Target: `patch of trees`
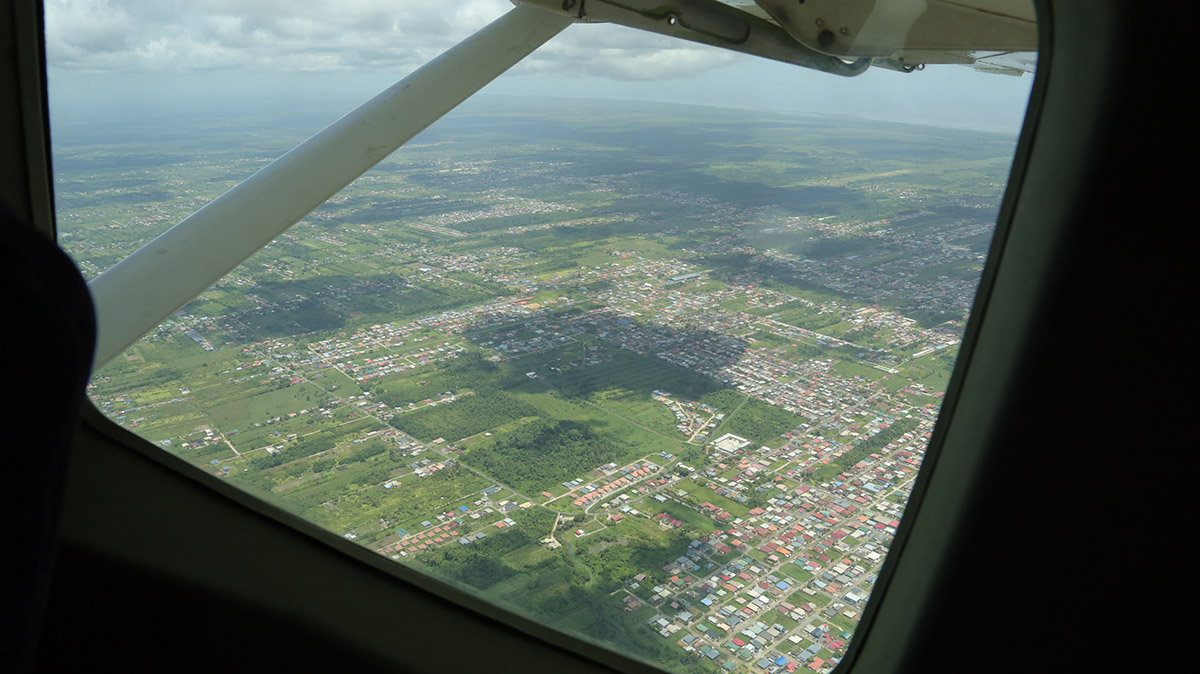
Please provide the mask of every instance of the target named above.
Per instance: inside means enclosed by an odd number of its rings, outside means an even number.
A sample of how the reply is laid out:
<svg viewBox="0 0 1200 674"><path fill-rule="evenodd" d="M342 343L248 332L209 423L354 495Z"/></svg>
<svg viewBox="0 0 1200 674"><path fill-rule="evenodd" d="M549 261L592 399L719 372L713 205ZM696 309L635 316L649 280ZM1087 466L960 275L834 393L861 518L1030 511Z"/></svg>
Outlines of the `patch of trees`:
<svg viewBox="0 0 1200 674"><path fill-rule="evenodd" d="M426 315L488 300L493 296L489 293L472 287L454 286L427 288L414 288L385 297L391 310L401 317Z"/></svg>
<svg viewBox="0 0 1200 674"><path fill-rule="evenodd" d="M791 430L807 419L778 407L750 397L741 408L720 427L721 434L731 433L751 440L759 444L768 444L782 434Z"/></svg>
<svg viewBox="0 0 1200 674"><path fill-rule="evenodd" d="M557 620L576 610L585 602L593 601L593 594L583 589L580 585L569 584L564 588L558 588L547 594L540 594L530 598L526 603L529 611L547 621Z"/></svg>
<svg viewBox="0 0 1200 674"><path fill-rule="evenodd" d="M930 308L925 307L905 310L904 314L908 317L916 321L921 328L929 328L951 320L963 320L965 317L965 312L958 310L946 310Z"/></svg>
<svg viewBox="0 0 1200 674"><path fill-rule="evenodd" d="M368 442L362 443L360 447L355 448L348 452L339 453L339 459L341 464L347 464L364 461L372 457L382 454L388 450L388 445L385 441L376 439Z"/></svg>
<svg viewBox="0 0 1200 674"><path fill-rule="evenodd" d="M290 312L295 315L291 319L299 323L302 328L298 331L307 332L332 330L341 328L345 322L345 317L336 312L322 301L307 299L290 306L285 306L280 313L281 317ZM294 334L297 330L285 331L285 334Z"/></svg>
<svg viewBox="0 0 1200 674"><path fill-rule="evenodd" d="M336 429L329 429L296 439L286 444L281 452L274 455L263 453L250 459L249 466L256 470L265 470L332 449L345 439L345 435ZM362 461L388 451L388 443L377 439L362 444L342 453L336 457L326 457L322 460L335 458L337 463L347 464Z"/></svg>
<svg viewBox="0 0 1200 674"><path fill-rule="evenodd" d="M544 520L526 521L522 513L512 515L517 527L501 532L491 528L485 529L489 536L468 545L451 544L443 546L432 553L418 558L418 563L426 567L436 574L456 580L478 589L484 589L519 573L500 560L505 555L524 546L536 543L543 529L548 533L550 523Z"/></svg>
<svg viewBox="0 0 1200 674"><path fill-rule="evenodd" d="M732 389L725 388L720 390L710 392L703 395L699 400L701 402L717 408L722 412L729 414L741 404L747 398L744 394Z"/></svg>
<svg viewBox="0 0 1200 674"><path fill-rule="evenodd" d="M862 443L854 446L829 464L836 468L837 472L843 472L851 468L860 461L881 450L890 443L898 439L903 435L916 429L919 422L915 419L900 419Z"/></svg>
<svg viewBox="0 0 1200 674"><path fill-rule="evenodd" d="M311 466L311 473L318 474L334 468L338 463L338 457L326 457L313 462Z"/></svg>
<svg viewBox="0 0 1200 674"><path fill-rule="evenodd" d="M537 213L481 218L454 225L455 230L471 233L500 230L512 227L533 225L540 224L557 223L562 220L562 215L556 211L548 213Z"/></svg>
<svg viewBox="0 0 1200 674"><path fill-rule="evenodd" d="M582 548L578 554L579 561L589 567L593 574L593 588L601 593L606 594L620 587L623 581L639 573L658 570L663 566L670 563L685 552L687 537L673 536L665 541L633 527L622 527L619 537L613 536L614 540L593 536L583 540L592 542L580 544ZM597 548L595 552L590 552L586 549L593 546Z"/></svg>
<svg viewBox="0 0 1200 674"><path fill-rule="evenodd" d="M640 356L627 352L619 352L617 356L610 362L571 372L571 376L556 380L556 386L566 397L585 398L598 393L620 389L647 394L656 389L665 389L676 395L689 398L697 398L721 386L716 380L654 358Z"/></svg>
<svg viewBox="0 0 1200 674"><path fill-rule="evenodd" d="M595 433L585 424L578 422L540 420L520 427L490 448L475 450L466 455L466 461L507 484L527 493L543 491L556 484L579 477L597 466L617 459L622 453L622 447L613 441Z"/></svg>
<svg viewBox="0 0 1200 674"><path fill-rule="evenodd" d="M516 377L525 378L508 367L504 367L483 357L479 351L471 351L452 360L427 369L419 375L410 376L403 381L376 388L373 393L382 402L392 407L398 407L438 396L447 391L471 390L480 396L519 383Z"/></svg>
<svg viewBox="0 0 1200 674"><path fill-rule="evenodd" d="M337 437L334 433L323 431L288 443L283 450L275 454L264 453L249 459L250 468L257 470L264 470L278 466L288 462L304 458L331 449L335 446Z"/></svg>
<svg viewBox="0 0 1200 674"><path fill-rule="evenodd" d="M452 442L524 417L538 415L538 409L516 397L500 391L461 397L456 401L397 415L391 419L390 424L423 441L428 442L441 436Z"/></svg>

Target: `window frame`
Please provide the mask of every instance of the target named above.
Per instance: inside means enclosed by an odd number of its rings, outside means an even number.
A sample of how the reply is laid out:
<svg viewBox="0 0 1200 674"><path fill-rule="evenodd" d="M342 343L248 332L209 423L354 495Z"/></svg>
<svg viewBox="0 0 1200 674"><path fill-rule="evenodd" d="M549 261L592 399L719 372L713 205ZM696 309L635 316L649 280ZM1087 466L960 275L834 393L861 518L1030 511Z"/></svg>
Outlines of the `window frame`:
<svg viewBox="0 0 1200 674"><path fill-rule="evenodd" d="M934 480L936 474L976 470L987 460L980 449L973 454L956 454L966 441L954 432L959 416L980 403L965 389L984 376L1003 377L1003 373L976 374L988 365L982 362L987 347L979 343L996 331L989 326L1003 317L1020 318L1030 310L1003 283L1012 281L1001 277L1007 269L1028 266L1014 261L1009 249L1014 217L1028 217L1029 206L1021 202L1039 134L1046 98L1051 95L1051 8L1046 2L1038 2L1039 61L1033 89L997 228L958 362L921 471L901 525L847 656L836 671L847 672L880 661L881 643L904 650L913 629L897 626L904 621L889 607L901 602L903 596L935 582L926 574L908 591L897 590L896 584L920 575L908 567L946 555L946 545L931 539L930 529L960 526L939 486L953 478ZM128 432L88 404L77 444L86 466L98 446L104 452L130 450L122 461L136 470L169 476L175 486L186 484L237 506L259 526L282 527L305 536L330 551L385 575L384 583L398 581L497 623L506 624L551 646L583 653L587 658L624 671L660 671L653 667L556 630L552 630L476 598L462 590L382 558L230 486ZM98 512L86 513L89 507L82 495L111 496L115 491L82 484L88 481L78 461L73 465L63 535L73 541L102 548L122 557L149 560L175 572L176 556L149 549L153 543L129 540L127 527ZM49 133L48 111L44 109L45 66L41 68L43 110L41 116ZM52 211L48 220L43 216L32 218L46 231L54 228ZM48 151L43 159L47 185L51 185ZM1050 226L1041 238L1053 245L1056 234ZM204 583L190 570L179 573L191 582ZM278 597L262 596L250 601L278 602ZM1034 245L1016 252L1025 256ZM1061 112L1055 122L1062 129ZM1026 236L1032 225L1023 225ZM907 613L920 615L919 609Z"/></svg>

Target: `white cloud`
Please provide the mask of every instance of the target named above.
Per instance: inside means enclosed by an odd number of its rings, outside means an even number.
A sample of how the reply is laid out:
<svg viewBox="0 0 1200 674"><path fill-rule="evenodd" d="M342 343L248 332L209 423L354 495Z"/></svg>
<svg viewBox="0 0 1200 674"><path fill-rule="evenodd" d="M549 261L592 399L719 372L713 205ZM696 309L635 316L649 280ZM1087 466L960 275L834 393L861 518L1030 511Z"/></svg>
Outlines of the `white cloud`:
<svg viewBox="0 0 1200 674"><path fill-rule="evenodd" d="M52 72L128 72L162 73L240 69L271 72L323 71L412 70L512 8L509 0L468 0L451 3L444 0L93 0L46 0L47 57ZM518 69L525 74L575 74L623 80L660 80L687 76L729 63L734 55L716 49L617 26L585 25L573 26L542 48Z"/></svg>
<svg viewBox="0 0 1200 674"><path fill-rule="evenodd" d="M689 76L727 64L739 57L733 52L616 25L592 24L575 26L545 45L530 59L519 67L519 72L589 75L627 81L646 81L670 79Z"/></svg>
<svg viewBox="0 0 1200 674"><path fill-rule="evenodd" d="M344 0L336 2L301 0L282 2L275 0L154 0L47 0L46 5L47 59L52 68L69 71L184 72L194 70L241 67L281 71L312 70L346 70L376 66L381 57L391 61L388 65L414 66L469 34L512 6L503 0L478 0L456 4L451 12L440 0Z"/></svg>

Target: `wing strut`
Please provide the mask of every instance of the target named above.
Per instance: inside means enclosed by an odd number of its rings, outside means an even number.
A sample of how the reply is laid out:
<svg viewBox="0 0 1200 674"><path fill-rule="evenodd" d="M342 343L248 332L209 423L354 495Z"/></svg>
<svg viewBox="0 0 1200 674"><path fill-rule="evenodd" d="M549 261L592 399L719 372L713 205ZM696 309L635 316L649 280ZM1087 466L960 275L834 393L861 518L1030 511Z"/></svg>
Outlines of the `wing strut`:
<svg viewBox="0 0 1200 674"><path fill-rule="evenodd" d="M106 363L274 238L449 111L572 23L573 18L523 3L293 149L179 223L94 279L89 285L96 306L98 333L94 370Z"/></svg>

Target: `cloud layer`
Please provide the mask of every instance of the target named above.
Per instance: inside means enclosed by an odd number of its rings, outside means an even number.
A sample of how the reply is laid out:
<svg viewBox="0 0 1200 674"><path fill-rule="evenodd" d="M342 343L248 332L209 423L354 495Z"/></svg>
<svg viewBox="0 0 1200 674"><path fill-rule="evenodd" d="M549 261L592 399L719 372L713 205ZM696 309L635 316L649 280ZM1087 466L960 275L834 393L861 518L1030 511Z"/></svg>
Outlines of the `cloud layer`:
<svg viewBox="0 0 1200 674"><path fill-rule="evenodd" d="M509 0L467 0L452 3L441 0L153 0L46 0L46 44L49 67L57 72L183 72L227 70L270 72L412 70L512 8ZM736 57L728 52L617 26L585 25L570 27L521 65L517 71L530 74L566 72L622 80L658 80L685 77L726 64Z"/></svg>

